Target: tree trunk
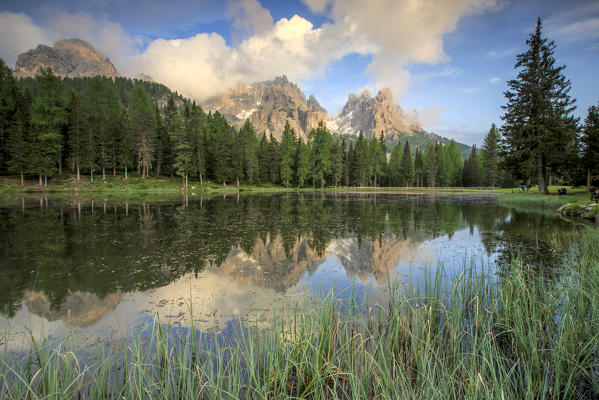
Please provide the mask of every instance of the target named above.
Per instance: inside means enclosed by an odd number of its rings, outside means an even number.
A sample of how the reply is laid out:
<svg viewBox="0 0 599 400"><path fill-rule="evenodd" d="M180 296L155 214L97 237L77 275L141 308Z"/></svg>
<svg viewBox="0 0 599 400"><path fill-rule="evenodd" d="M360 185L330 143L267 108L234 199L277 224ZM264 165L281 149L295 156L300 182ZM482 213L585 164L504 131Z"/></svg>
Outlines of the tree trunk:
<svg viewBox="0 0 599 400"><path fill-rule="evenodd" d="M58 174L61 175L62 175L62 162L61 157L59 154L58 161Z"/></svg>
<svg viewBox="0 0 599 400"><path fill-rule="evenodd" d="M187 190L188 186L188 175L186 172L185 177L185 187Z"/></svg>
<svg viewBox="0 0 599 400"><path fill-rule="evenodd" d="M125 165L125 180L129 179L128 178L127 173L127 165Z"/></svg>
<svg viewBox="0 0 599 400"><path fill-rule="evenodd" d="M102 170L102 180L105 181L105 168L103 165Z"/></svg>
<svg viewBox="0 0 599 400"><path fill-rule="evenodd" d="M590 192L591 176L591 172L590 168L588 169L587 170L587 174L586 191L587 193Z"/></svg>
<svg viewBox="0 0 599 400"><path fill-rule="evenodd" d="M78 163L77 161L76 166L77 182L80 182L80 174L79 161Z"/></svg>
<svg viewBox="0 0 599 400"><path fill-rule="evenodd" d="M199 176L200 178L200 185L203 185L203 177L201 171Z"/></svg>
<svg viewBox="0 0 599 400"><path fill-rule="evenodd" d="M42 174L39 174L39 185L41 188L42 184Z"/></svg>
<svg viewBox="0 0 599 400"><path fill-rule="evenodd" d="M236 176L236 182L238 189L240 185L238 176Z"/></svg>
<svg viewBox="0 0 599 400"><path fill-rule="evenodd" d="M21 187L25 186L24 185L24 176L22 171L20 174L20 179Z"/></svg>
<svg viewBox="0 0 599 400"><path fill-rule="evenodd" d="M47 175L44 175L44 187L47 187Z"/></svg>
<svg viewBox="0 0 599 400"><path fill-rule="evenodd" d="M93 176L93 169L90 169L90 180L92 184L94 183Z"/></svg>
<svg viewBox="0 0 599 400"><path fill-rule="evenodd" d="M545 178L544 166L542 161L542 156L537 157L537 169L538 181L539 193L542 194L548 194L547 184Z"/></svg>

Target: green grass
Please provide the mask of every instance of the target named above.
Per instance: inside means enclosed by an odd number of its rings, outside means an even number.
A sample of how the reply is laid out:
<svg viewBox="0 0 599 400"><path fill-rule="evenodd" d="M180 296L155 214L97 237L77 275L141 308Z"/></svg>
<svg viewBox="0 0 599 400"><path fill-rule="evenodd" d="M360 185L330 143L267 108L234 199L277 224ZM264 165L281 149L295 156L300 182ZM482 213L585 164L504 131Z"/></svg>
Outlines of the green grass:
<svg viewBox="0 0 599 400"><path fill-rule="evenodd" d="M53 348L43 341L30 343L30 351L17 355L5 353L0 363L0 397L8 399L71 399L75 398L176 399L298 398L389 399L563 399L598 398L599 387L599 231L589 229L570 237L569 242L555 241L554 246L562 248L564 257L556 261L555 271L537 271L518 258L505 267L497 277L485 269L470 265L459 277L450 279L440 270L416 285L391 284L389 304L366 306L353 303L341 313L341 304L332 294L313 304L307 301L274 316L269 329L248 328L231 337L215 336L218 340L196 334L192 328L181 336L174 329L155 323L149 338L139 334L114 346L88 349L88 358L70 348L68 342Z"/></svg>

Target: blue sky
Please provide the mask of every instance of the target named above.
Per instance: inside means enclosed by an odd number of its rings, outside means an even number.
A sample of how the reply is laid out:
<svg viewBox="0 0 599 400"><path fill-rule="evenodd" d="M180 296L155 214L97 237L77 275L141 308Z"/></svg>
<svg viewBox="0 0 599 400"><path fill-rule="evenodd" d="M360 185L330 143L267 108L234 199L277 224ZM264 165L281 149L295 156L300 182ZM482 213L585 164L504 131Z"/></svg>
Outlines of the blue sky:
<svg viewBox="0 0 599 400"><path fill-rule="evenodd" d="M525 50L525 41L540 16L544 20L545 35L557 43L556 59L567 66L565 73L572 82L572 94L578 101L577 115L584 118L587 108L599 101L599 80L595 75L599 68L599 1L424 0L416 3L393 0L319 0L285 1L232 0L227 2L181 0L176 2L96 0L85 2L4 1L0 7L0 56L13 66L18 54L40 43L50 44L61 37L79 37L89 41L113 61L121 73L131 76L145 72L186 95L202 100L232 85L267 79L284 73L299 83L308 97L312 93L331 114L343 107L349 92L360 92L366 88L374 94L384 86L390 87L403 109L417 110L424 128L469 144L480 144L491 123L500 124L506 81L514 76L515 55Z"/></svg>

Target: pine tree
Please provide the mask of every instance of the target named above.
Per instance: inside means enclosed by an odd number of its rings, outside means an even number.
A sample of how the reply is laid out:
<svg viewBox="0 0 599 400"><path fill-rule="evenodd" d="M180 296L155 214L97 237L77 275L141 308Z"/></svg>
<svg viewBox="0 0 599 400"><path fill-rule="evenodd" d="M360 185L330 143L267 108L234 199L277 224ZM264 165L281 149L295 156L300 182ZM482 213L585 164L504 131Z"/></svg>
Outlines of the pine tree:
<svg viewBox="0 0 599 400"><path fill-rule="evenodd" d="M414 161L415 179L415 184L418 188L424 186L424 174L425 176L424 167L424 162L423 158L422 153L418 147L416 149Z"/></svg>
<svg viewBox="0 0 599 400"><path fill-rule="evenodd" d="M266 138L266 134L263 133L258 149L259 175L260 183L265 184L270 181L271 159L270 148L269 144Z"/></svg>
<svg viewBox="0 0 599 400"><path fill-rule="evenodd" d="M280 175L282 183L285 187L289 187L293 179L295 148L295 133L287 120L283 132L280 148Z"/></svg>
<svg viewBox="0 0 599 400"><path fill-rule="evenodd" d="M260 178L258 159L258 150L259 142L252 124L249 120L246 120L239 133L243 154L243 168L245 179L249 184L254 184L259 182Z"/></svg>
<svg viewBox="0 0 599 400"><path fill-rule="evenodd" d="M572 144L576 137L577 120L572 115L575 100L569 97L570 83L563 75L564 66L556 67L553 55L557 45L542 36L542 25L539 17L535 31L526 42L528 49L517 57L515 68L519 70L517 77L508 82L509 91L504 92L508 102L504 109L502 133L504 138L505 161L514 173L519 174L531 167L531 173L536 174L540 193L547 194L547 169L551 168L556 171L563 167L570 156L564 149L576 148Z"/></svg>
<svg viewBox="0 0 599 400"><path fill-rule="evenodd" d="M172 118L169 122L169 129L171 129L168 133L170 140L174 146L174 159L173 168L176 174L177 175L183 178L183 184L184 188L188 188L188 180L189 168L192 157L192 149L188 141L188 138L183 120L179 113L175 112L171 117Z"/></svg>
<svg viewBox="0 0 599 400"><path fill-rule="evenodd" d="M186 122L187 139L191 147L192 154L192 158L190 162L189 173L195 176L200 180L200 184L203 184L203 179L206 173L206 165L205 134L207 119L206 115L200 107L194 101L191 106L188 118Z"/></svg>
<svg viewBox="0 0 599 400"><path fill-rule="evenodd" d="M344 145L342 148L342 144L339 140L335 140L331 150L331 183L336 189L342 181L345 168L344 165L344 160L345 156Z"/></svg>
<svg viewBox="0 0 599 400"><path fill-rule="evenodd" d="M492 125L488 133L485 137L482 149L483 167L485 182L487 186L495 187L498 183L499 167L498 168L499 160L499 147L500 137L499 132L494 123Z"/></svg>
<svg viewBox="0 0 599 400"><path fill-rule="evenodd" d="M47 184L47 176L57 172L61 172L62 149L63 145L61 132L63 124L66 123L67 118L62 91L61 81L55 76L50 68L41 69L41 74L36 77L39 83L39 91L32 104L32 127L36 135L31 145L30 162L31 172L39 174L40 186L42 182L42 176L45 176L44 185Z"/></svg>
<svg viewBox="0 0 599 400"><path fill-rule="evenodd" d="M9 150L7 146L10 127L13 122L14 115L17 109L17 86L10 69L0 57L0 175L6 171L7 163L11 156L8 151Z"/></svg>
<svg viewBox="0 0 599 400"><path fill-rule="evenodd" d="M391 153L388 166L389 176L389 181L391 186L397 187L401 185L401 166L403 155L401 144L397 144L393 149Z"/></svg>
<svg viewBox="0 0 599 400"><path fill-rule="evenodd" d="M366 141L363 136L362 131L360 131L356 144L354 148L354 154L352 162L351 161L352 167L352 184L355 186L365 186L367 182L367 156L368 146Z"/></svg>
<svg viewBox="0 0 599 400"><path fill-rule="evenodd" d="M143 178L149 177L149 173L154 159L154 152L156 132L154 108L151 103L148 95L143 86L138 83L131 92L129 110L128 108L129 125L128 123L129 131L135 141L135 152L137 156L137 165Z"/></svg>
<svg viewBox="0 0 599 400"><path fill-rule="evenodd" d="M461 153L455 141L451 140L447 149L447 153L448 157L450 174L450 185L456 187L462 186L462 170L463 158Z"/></svg>
<svg viewBox="0 0 599 400"><path fill-rule="evenodd" d="M468 187L479 186L480 182L480 171L478 153L476 146L474 145L471 149L471 153L467 160L465 161L463 169L463 186Z"/></svg>
<svg viewBox="0 0 599 400"><path fill-rule="evenodd" d="M332 136L322 121L320 121L316 129L313 129L310 133L311 143L313 182L314 185L319 184L322 189L326 179L331 170L331 158Z"/></svg>
<svg viewBox="0 0 599 400"><path fill-rule="evenodd" d="M435 152L435 146L429 142L425 148L423 159L424 165L424 178L425 182L428 187L435 187L437 182L436 183L437 171L437 160Z"/></svg>
<svg viewBox="0 0 599 400"><path fill-rule="evenodd" d="M386 174L387 167L386 150L385 140L383 131L382 130L378 142L374 136L371 142L372 164L373 168L372 169L374 177L374 186L381 186L381 180Z"/></svg>
<svg viewBox="0 0 599 400"><path fill-rule="evenodd" d="M27 169L27 153L30 131L31 98L28 91L24 97L19 91L16 91L16 104L15 111L12 117L8 131L6 147L9 156L8 165L8 171L20 175L20 184L24 187L24 173Z"/></svg>
<svg viewBox="0 0 599 400"><path fill-rule="evenodd" d="M124 175L124 179L128 179L128 170L134 166L133 158L135 143L134 138L128 124L127 107L122 107L121 114L117 130L117 139L116 137L117 149L116 154L118 166L123 169Z"/></svg>
<svg viewBox="0 0 599 400"><path fill-rule="evenodd" d="M589 107L587 116L585 119L582 138L583 149L582 154L582 159L587 171L587 192L589 191L593 178L593 174L599 170L598 160L599 162L599 106L597 105Z"/></svg>
<svg viewBox="0 0 599 400"><path fill-rule="evenodd" d="M298 187L304 187L308 185L310 176L310 162L311 158L310 151L310 147L300 139L297 146L296 165L296 180Z"/></svg>
<svg viewBox="0 0 599 400"><path fill-rule="evenodd" d="M406 139L405 146L403 152L400 173L400 181L403 185L407 187L412 185L414 174L414 170L411 152L408 141Z"/></svg>
<svg viewBox="0 0 599 400"><path fill-rule="evenodd" d="M76 172L76 178L78 183L80 180L80 170L83 157L84 143L84 127L83 112L79 96L73 91L70 98L69 103L67 107L68 113L67 132L68 130L68 142L71 160L73 164L73 168Z"/></svg>
<svg viewBox="0 0 599 400"><path fill-rule="evenodd" d="M442 187L446 187L452 185L452 178L448 152L446 147L440 143L438 141L435 147L435 151L437 163L437 178L438 186Z"/></svg>

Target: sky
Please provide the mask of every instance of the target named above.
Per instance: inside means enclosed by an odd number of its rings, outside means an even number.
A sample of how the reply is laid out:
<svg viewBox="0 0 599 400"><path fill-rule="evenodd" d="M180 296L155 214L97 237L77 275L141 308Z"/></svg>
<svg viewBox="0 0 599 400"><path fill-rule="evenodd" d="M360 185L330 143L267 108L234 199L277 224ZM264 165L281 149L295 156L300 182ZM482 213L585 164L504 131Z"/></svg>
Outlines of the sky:
<svg viewBox="0 0 599 400"><path fill-rule="evenodd" d="M74 37L86 40L111 60L121 75L135 77L143 73L189 97L201 102L236 85L271 79L284 74L299 85L307 96L313 94L331 115L342 108L351 92L360 93L366 88L374 95L383 87L390 87L396 101L407 111L415 110L423 128L463 143L480 145L491 124L501 125L506 83L518 73L514 68L516 55L525 50L527 37L533 31L538 17L542 18L545 36L557 43L555 57L559 65L567 65L564 73L572 82L571 95L577 99L576 115L584 119L588 108L599 102L599 0L559 0L248 0L210 1L205 0L145 1L102 0L76 1L3 0L0 4L0 57L13 67L19 54L41 44L52 45L55 40Z"/></svg>

